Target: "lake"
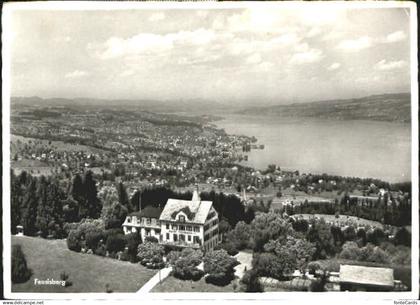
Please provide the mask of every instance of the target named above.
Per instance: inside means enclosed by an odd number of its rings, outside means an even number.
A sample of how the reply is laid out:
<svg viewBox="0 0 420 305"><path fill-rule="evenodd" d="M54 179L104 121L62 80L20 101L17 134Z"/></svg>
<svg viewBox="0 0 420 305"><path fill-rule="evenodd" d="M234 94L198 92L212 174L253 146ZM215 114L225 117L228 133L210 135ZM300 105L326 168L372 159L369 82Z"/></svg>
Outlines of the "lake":
<svg viewBox="0 0 420 305"><path fill-rule="evenodd" d="M224 128L227 133L254 136L258 139L258 144L264 144L266 148L252 150L248 154L248 160L242 163L259 169L264 169L270 164L276 164L284 169L297 170L308 173L325 173L334 175L377 178L391 182L411 181L411 128L409 124L371 121L342 121L307 119L290 119L260 116L236 115L224 115L224 119L214 123L220 128Z"/></svg>

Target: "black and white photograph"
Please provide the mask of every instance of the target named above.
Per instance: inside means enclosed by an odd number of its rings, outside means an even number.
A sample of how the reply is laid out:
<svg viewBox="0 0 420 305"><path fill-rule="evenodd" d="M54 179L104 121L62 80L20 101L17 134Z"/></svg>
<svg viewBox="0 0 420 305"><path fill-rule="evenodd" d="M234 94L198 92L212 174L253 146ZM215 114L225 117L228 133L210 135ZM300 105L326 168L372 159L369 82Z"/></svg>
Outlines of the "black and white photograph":
<svg viewBox="0 0 420 305"><path fill-rule="evenodd" d="M131 299L263 299L315 298L324 304L340 296L382 300L417 299L419 295L418 126L417 10L415 2L149 2L42 2L5 3L2 14L3 238L3 289L6 299L126 298Z"/></svg>

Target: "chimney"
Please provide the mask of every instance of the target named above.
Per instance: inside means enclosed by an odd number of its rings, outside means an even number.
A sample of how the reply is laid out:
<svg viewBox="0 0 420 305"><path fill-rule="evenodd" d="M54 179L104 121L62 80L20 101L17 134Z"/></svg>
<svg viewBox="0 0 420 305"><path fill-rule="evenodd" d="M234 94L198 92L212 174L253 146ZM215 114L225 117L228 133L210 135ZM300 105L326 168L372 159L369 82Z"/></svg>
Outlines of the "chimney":
<svg viewBox="0 0 420 305"><path fill-rule="evenodd" d="M192 198L192 201L201 201L199 194L199 191L198 184L196 184L194 190Z"/></svg>

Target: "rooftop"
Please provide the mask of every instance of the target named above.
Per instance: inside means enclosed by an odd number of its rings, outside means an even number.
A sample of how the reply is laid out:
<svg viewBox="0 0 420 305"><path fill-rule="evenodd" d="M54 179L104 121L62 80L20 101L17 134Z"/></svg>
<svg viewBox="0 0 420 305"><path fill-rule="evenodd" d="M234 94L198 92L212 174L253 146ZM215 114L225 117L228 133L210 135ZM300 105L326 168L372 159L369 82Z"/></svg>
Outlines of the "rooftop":
<svg viewBox="0 0 420 305"><path fill-rule="evenodd" d="M350 283L377 286L381 286L394 287L394 282L393 269L389 268L373 267L369 267L353 265L340 265L340 282L345 283Z"/></svg>
<svg viewBox="0 0 420 305"><path fill-rule="evenodd" d="M158 207L148 206L147 207L143 209L140 211L134 212L128 215L131 216L141 217L150 218L154 218L158 219L160 216L162 212L162 209Z"/></svg>
<svg viewBox="0 0 420 305"><path fill-rule="evenodd" d="M195 201L172 199L168 199L168 200L160 216L160 220L174 221L176 216L179 212L183 212L187 217L186 222L195 223L199 223L204 224L212 206L212 201L201 201L193 200Z"/></svg>

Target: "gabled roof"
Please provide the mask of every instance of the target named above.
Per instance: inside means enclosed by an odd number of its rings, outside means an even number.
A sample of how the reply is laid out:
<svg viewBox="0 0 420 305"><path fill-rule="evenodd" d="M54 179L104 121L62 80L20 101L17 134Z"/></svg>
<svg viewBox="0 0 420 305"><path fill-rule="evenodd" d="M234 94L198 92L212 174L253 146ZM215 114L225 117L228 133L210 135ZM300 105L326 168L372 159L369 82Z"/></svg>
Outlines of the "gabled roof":
<svg viewBox="0 0 420 305"><path fill-rule="evenodd" d="M360 266L354 265L340 265L340 282L345 283L361 284L366 285L394 287L394 282L393 269L389 268L371 267Z"/></svg>
<svg viewBox="0 0 420 305"><path fill-rule="evenodd" d="M154 218L158 219L160 216L162 212L162 209L158 207L148 206L147 207L143 209L140 211L134 212L128 215L131 216L141 217L150 218Z"/></svg>
<svg viewBox="0 0 420 305"><path fill-rule="evenodd" d="M195 223L204 224L212 206L212 201L201 201L193 200L195 201L172 199L168 199L168 200L160 216L160 220L175 221L177 216L179 212L183 212L187 217L185 220L186 223Z"/></svg>

